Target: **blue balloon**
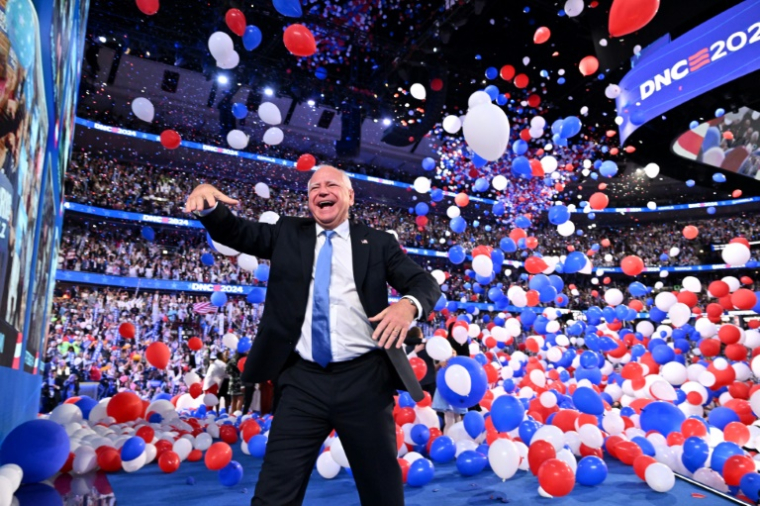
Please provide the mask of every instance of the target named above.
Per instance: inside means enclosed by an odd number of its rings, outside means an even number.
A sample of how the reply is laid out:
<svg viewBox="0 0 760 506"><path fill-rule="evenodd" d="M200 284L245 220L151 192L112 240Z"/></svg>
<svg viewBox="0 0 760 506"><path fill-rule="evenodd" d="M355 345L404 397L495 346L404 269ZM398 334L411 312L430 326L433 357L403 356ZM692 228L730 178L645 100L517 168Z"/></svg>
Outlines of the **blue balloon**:
<svg viewBox="0 0 760 506"><path fill-rule="evenodd" d="M328 72L326 68L322 67L318 67L315 71L315 77L320 80L323 80L327 78L328 74Z"/></svg>
<svg viewBox="0 0 760 506"><path fill-rule="evenodd" d="M270 272L270 266L267 264L259 264L254 272L254 276L258 281L263 282L268 281Z"/></svg>
<svg viewBox="0 0 760 506"><path fill-rule="evenodd" d="M600 396L591 387L580 387L575 390L572 396L573 403L578 410L583 413L595 415L601 415L604 411L604 405Z"/></svg>
<svg viewBox="0 0 760 506"><path fill-rule="evenodd" d="M252 304L259 304L265 302L266 289L259 287L253 287L247 296L247 301Z"/></svg>
<svg viewBox="0 0 760 506"><path fill-rule="evenodd" d="M223 486L230 487L237 485L242 480L243 474L243 468L241 464L233 460L218 472L218 477L220 482Z"/></svg>
<svg viewBox="0 0 760 506"><path fill-rule="evenodd" d="M702 152L704 152L712 148L720 145L722 138L720 130L715 126L710 126L705 134L701 148Z"/></svg>
<svg viewBox="0 0 760 506"><path fill-rule="evenodd" d="M499 90L497 86L493 85L488 85L484 90L489 96L490 97L492 101L497 99L497 98L499 94Z"/></svg>
<svg viewBox="0 0 760 506"><path fill-rule="evenodd" d="M727 459L735 455L743 455L744 452L740 446L732 442L720 442L714 449L710 461L710 468L722 475L724 465Z"/></svg>
<svg viewBox="0 0 760 506"><path fill-rule="evenodd" d="M496 202L495 204L494 202L492 209L492 213L496 216L501 216L503 215L505 211L505 207L503 203L501 202Z"/></svg>
<svg viewBox="0 0 760 506"><path fill-rule="evenodd" d="M712 177L713 181L717 183L722 183L726 182L726 178L724 174L720 173L714 173Z"/></svg>
<svg viewBox="0 0 760 506"><path fill-rule="evenodd" d="M675 352L670 346L662 344L654 347L652 351L652 355L655 362L661 365L663 365L675 359ZM733 413L733 411L729 410L730 411Z"/></svg>
<svg viewBox="0 0 760 506"><path fill-rule="evenodd" d="M517 251L517 246L514 240L509 237L505 237L501 239L499 246L501 250L506 253L512 253Z"/></svg>
<svg viewBox="0 0 760 506"><path fill-rule="evenodd" d="M300 0L273 0L273 4L275 8L278 12L284 16L289 17L293 17L297 18L302 16L302 11L301 4Z"/></svg>
<svg viewBox="0 0 760 506"><path fill-rule="evenodd" d="M466 220L460 216L458 216L450 220L450 228L453 232L457 233L461 233L465 231L467 224Z"/></svg>
<svg viewBox="0 0 760 506"><path fill-rule="evenodd" d="M485 158L483 158L476 153L473 153L472 162L474 167L477 168L481 168L485 166L488 162Z"/></svg>
<svg viewBox="0 0 760 506"><path fill-rule="evenodd" d="M733 410L729 408L720 406L721 407L716 407L711 410L708 415L708 422L722 431L724 430L725 426L734 421L740 421L738 414Z"/></svg>
<svg viewBox="0 0 760 506"><path fill-rule="evenodd" d="M243 119L247 117L248 112L247 108L244 104L240 103L234 103L232 107L232 112L234 116L238 119Z"/></svg>
<svg viewBox="0 0 760 506"><path fill-rule="evenodd" d="M492 403L491 417L494 427L498 432L509 432L520 426L524 416L525 409L520 400L513 396L505 395L497 397Z"/></svg>
<svg viewBox="0 0 760 506"><path fill-rule="evenodd" d="M62 497L56 489L44 483L35 483L20 487L14 494L18 502L18 506L64 506Z"/></svg>
<svg viewBox="0 0 760 506"><path fill-rule="evenodd" d="M601 484L606 478L608 474L608 469L606 463L600 458L596 456L584 456L578 463L576 471L576 481L580 484L586 486L593 486Z"/></svg>
<svg viewBox="0 0 760 506"><path fill-rule="evenodd" d="M426 171L430 171L434 169L436 165L436 163L434 159L430 157L427 157L423 159L422 164L422 168Z"/></svg>
<svg viewBox="0 0 760 506"><path fill-rule="evenodd" d="M699 437L688 437L684 442L681 460L684 465L689 471L693 473L704 465L707 460L709 452L709 447L706 441Z"/></svg>
<svg viewBox="0 0 760 506"><path fill-rule="evenodd" d="M574 251L569 254L566 258L564 265L564 272L568 274L572 274L578 272L586 266L587 260L586 256L582 252Z"/></svg>
<svg viewBox="0 0 760 506"><path fill-rule="evenodd" d="M414 487L420 487L429 483L434 478L434 468L433 464L429 459L421 458L412 462L407 473L407 485Z"/></svg>
<svg viewBox="0 0 760 506"><path fill-rule="evenodd" d="M412 428L410 435L415 444L420 445L426 445L430 437L430 432L427 426L423 424L415 424Z"/></svg>
<svg viewBox="0 0 760 506"><path fill-rule="evenodd" d="M482 399L488 387L486 374L481 365L475 360L469 357L457 356L448 360L446 367L439 370L436 379L437 387L445 401L454 407L463 408L467 408L475 405ZM453 391L446 383L445 378L445 374L449 367L456 366L462 366L470 376L470 391L465 395L461 395Z"/></svg>
<svg viewBox="0 0 760 506"><path fill-rule="evenodd" d="M473 190L477 192L483 192L488 190L489 186L489 185L488 181L484 178L478 178L473 186Z"/></svg>
<svg viewBox="0 0 760 506"><path fill-rule="evenodd" d="M462 476L472 476L481 472L486 466L488 462L486 455L473 450L466 450L459 455L456 460L456 465L458 470Z"/></svg>
<svg viewBox="0 0 760 506"><path fill-rule="evenodd" d="M121 448L120 452L122 461L130 461L139 457L145 451L145 442L140 436L133 436L126 440Z"/></svg>
<svg viewBox="0 0 760 506"><path fill-rule="evenodd" d="M213 266L215 262L213 254L209 253L205 253L201 255L201 261L204 265L209 266Z"/></svg>
<svg viewBox="0 0 760 506"><path fill-rule="evenodd" d="M754 473L748 473L741 477L740 486L741 490L753 503L758 501L758 497L760 497L760 474Z"/></svg>
<svg viewBox="0 0 760 506"><path fill-rule="evenodd" d="M462 246L456 245L450 248L448 252L448 257L451 262L455 264L460 264L464 261L466 257L466 253Z"/></svg>
<svg viewBox="0 0 760 506"><path fill-rule="evenodd" d="M262 32L257 26L253 25L248 25L245 30L242 38L244 46L246 50L251 51L255 49L259 46L262 41ZM274 1L275 5L277 4L277 1Z"/></svg>
<svg viewBox="0 0 760 506"><path fill-rule="evenodd" d="M57 423L49 420L39 419L25 422L19 425L9 432L0 447L0 466L11 463L19 465L23 471L23 483L36 483L44 480L54 475L65 463L68 458L70 450L70 441L65 429Z"/></svg>
<svg viewBox="0 0 760 506"><path fill-rule="evenodd" d="M581 129L582 125L580 119L574 116L569 116L562 121L561 129L559 133L560 137L567 139L573 137L579 133Z"/></svg>
<svg viewBox="0 0 760 506"><path fill-rule="evenodd" d="M141 230L141 234L144 239L152 242L155 238L155 232L152 228L148 226L144 226Z"/></svg>
<svg viewBox="0 0 760 506"><path fill-rule="evenodd" d="M447 301L446 297L442 294L434 307L434 311L439 311L446 307Z"/></svg>
<svg viewBox="0 0 760 506"><path fill-rule="evenodd" d="M690 179L685 182L685 185L686 183L687 187L691 187L695 186L695 181Z"/></svg>
<svg viewBox="0 0 760 506"><path fill-rule="evenodd" d="M442 200L443 200L444 196L443 191L442 189L437 188L432 190L431 190L430 194L432 202L438 202Z"/></svg>
<svg viewBox="0 0 760 506"><path fill-rule="evenodd" d="M541 424L531 418L525 420L519 424L519 436L522 441L527 445L529 445L535 432L541 427ZM501 397L507 397L506 395Z"/></svg>
<svg viewBox="0 0 760 506"><path fill-rule="evenodd" d="M522 155L526 153L529 147L528 143L521 139L519 139L513 143L513 153L516 155Z"/></svg>
<svg viewBox="0 0 760 506"><path fill-rule="evenodd" d="M562 130L563 123L563 119L557 119L556 121L552 123L551 129L552 133L556 135L560 135Z"/></svg>
<svg viewBox="0 0 760 506"><path fill-rule="evenodd" d="M654 457L656 453L654 446L651 442L644 437L638 436L631 439L631 441L637 444L642 450L643 454Z"/></svg>
<svg viewBox="0 0 760 506"><path fill-rule="evenodd" d="M428 214L429 210L429 206L425 203L424 202L420 202L416 204L415 209L415 213L420 216L424 216Z"/></svg>
<svg viewBox="0 0 760 506"><path fill-rule="evenodd" d="M485 431L485 421L482 414L476 411L469 411L464 415L463 423L466 431L470 436L471 438L475 439Z"/></svg>
<svg viewBox="0 0 760 506"><path fill-rule="evenodd" d="M246 353L251 349L252 345L252 341L250 338L246 337L241 337L238 342L237 349L238 353Z"/></svg>
<svg viewBox="0 0 760 506"><path fill-rule="evenodd" d="M528 177L532 176L532 171L529 160L523 156L518 156L513 160L512 165L512 172L517 176L523 176Z"/></svg>
<svg viewBox="0 0 760 506"><path fill-rule="evenodd" d="M485 74L487 79L491 80L496 78L498 74L498 70L494 67L490 67L486 69Z"/></svg>
<svg viewBox="0 0 760 506"><path fill-rule="evenodd" d="M539 290L539 301L542 303L549 303L555 300L557 296L557 290L552 286L547 286Z"/></svg>
<svg viewBox="0 0 760 506"><path fill-rule="evenodd" d="M646 295L648 292L647 287L642 283L637 281L631 283L628 288L629 293L634 296L638 297Z"/></svg>
<svg viewBox="0 0 760 506"><path fill-rule="evenodd" d="M517 227L525 229L525 228L529 228L531 226L531 222L527 217L520 215L522 216L518 216L515 220L515 224Z"/></svg>
<svg viewBox="0 0 760 506"><path fill-rule="evenodd" d="M614 177L618 172L618 166L614 161L608 160L603 162L599 171L602 176L607 177Z"/></svg>
<svg viewBox="0 0 760 506"><path fill-rule="evenodd" d="M264 434L259 434L250 438L248 442L248 446L250 454L254 457L263 458L266 451L266 446L268 438Z"/></svg>
<svg viewBox="0 0 760 506"><path fill-rule="evenodd" d="M686 417L684 413L676 406L668 402L660 401L655 401L645 406L641 411L640 420L641 429L647 432L654 430L666 437L672 432L679 432L682 424Z"/></svg>
<svg viewBox="0 0 760 506"><path fill-rule="evenodd" d="M215 307L220 307L224 306L227 302L227 296L224 292L216 291L211 294L210 301Z"/></svg>
<svg viewBox="0 0 760 506"><path fill-rule="evenodd" d="M557 205L550 208L548 212L548 218L550 222L554 225L560 225L567 222L570 218L570 213L567 207L563 205Z"/></svg>
<svg viewBox="0 0 760 506"><path fill-rule="evenodd" d="M83 417L85 420L89 419L89 415L91 411L99 402L87 396L81 396L79 400L75 404L82 412Z"/></svg>
<svg viewBox="0 0 760 506"><path fill-rule="evenodd" d="M448 436L443 435L435 439L432 443L430 449L430 458L437 463L444 463L449 462L455 458L456 450L456 446L452 439Z"/></svg>

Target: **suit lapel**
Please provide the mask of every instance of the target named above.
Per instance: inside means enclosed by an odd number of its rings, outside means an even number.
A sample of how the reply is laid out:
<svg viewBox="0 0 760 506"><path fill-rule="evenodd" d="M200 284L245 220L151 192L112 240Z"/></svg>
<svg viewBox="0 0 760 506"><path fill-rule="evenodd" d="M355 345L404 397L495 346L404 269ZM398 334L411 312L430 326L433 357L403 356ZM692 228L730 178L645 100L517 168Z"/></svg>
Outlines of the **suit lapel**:
<svg viewBox="0 0 760 506"><path fill-rule="evenodd" d="M364 303L362 290L363 282L365 278L368 266L370 249L368 241L366 240L369 230L366 226L360 223L351 222L350 225L354 280L360 297Z"/></svg>
<svg viewBox="0 0 760 506"><path fill-rule="evenodd" d="M304 280L307 286L311 283L311 279L314 263L314 252L316 244L316 235L315 222L311 221L301 223L301 232L299 235L302 265Z"/></svg>

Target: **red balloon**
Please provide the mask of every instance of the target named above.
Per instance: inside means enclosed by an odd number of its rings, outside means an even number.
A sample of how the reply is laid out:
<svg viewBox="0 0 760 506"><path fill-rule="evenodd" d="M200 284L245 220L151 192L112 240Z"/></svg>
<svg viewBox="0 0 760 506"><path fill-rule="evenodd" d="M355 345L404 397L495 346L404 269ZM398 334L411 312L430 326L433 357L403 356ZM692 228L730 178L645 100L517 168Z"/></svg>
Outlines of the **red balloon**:
<svg viewBox="0 0 760 506"><path fill-rule="evenodd" d="M744 455L733 455L725 461L723 469L723 476L727 485L732 486L739 486L742 477L746 474L755 472L755 463L751 457Z"/></svg>
<svg viewBox="0 0 760 506"><path fill-rule="evenodd" d="M697 227L692 225L687 225L683 230L682 232L684 237L687 239L691 240L695 239L698 235L699 231Z"/></svg>
<svg viewBox="0 0 760 506"><path fill-rule="evenodd" d="M402 426L407 423L413 423L416 418L416 415L413 408L408 407L399 409L395 416L395 420L398 425Z"/></svg>
<svg viewBox="0 0 760 506"><path fill-rule="evenodd" d="M609 197L605 194L600 192L596 192L589 197L589 204L593 210L600 210L604 209L608 206L609 202Z"/></svg>
<svg viewBox="0 0 760 506"><path fill-rule="evenodd" d="M741 331L737 326L726 324L721 326L718 332L718 336L721 342L725 344L733 344L738 342L741 338Z"/></svg>
<svg viewBox="0 0 760 506"><path fill-rule="evenodd" d="M656 458L646 455L642 454L635 459L633 464L634 472L642 481L646 481L645 474L646 469L649 465L657 462Z"/></svg>
<svg viewBox="0 0 760 506"><path fill-rule="evenodd" d="M176 472L180 465L180 458L176 452L170 450L162 453L158 458L158 464L160 469L165 473L171 473Z"/></svg>
<svg viewBox="0 0 760 506"><path fill-rule="evenodd" d="M136 333L135 326L129 322L125 322L120 325L118 329L120 336L126 339L133 339L135 336L135 331Z"/></svg>
<svg viewBox="0 0 760 506"><path fill-rule="evenodd" d="M550 39L551 35L550 29L546 27L539 27L534 34L533 38L534 44L542 44L546 42Z"/></svg>
<svg viewBox="0 0 760 506"><path fill-rule="evenodd" d="M756 305L757 301L757 297L754 292L748 289L744 288L740 288L735 291L731 296L731 301L734 306L735 307L740 310L750 310Z"/></svg>
<svg viewBox="0 0 760 506"><path fill-rule="evenodd" d="M693 292L686 290L677 293L677 298L678 302L686 304L690 308L694 308L698 302L697 296Z"/></svg>
<svg viewBox="0 0 760 506"><path fill-rule="evenodd" d="M531 256L526 259L524 265L527 272L531 274L538 274L549 268L543 258Z"/></svg>
<svg viewBox="0 0 760 506"><path fill-rule="evenodd" d="M531 472L535 475L537 475L542 464L548 460L556 458L556 451L553 445L547 441L543 440L533 442L529 447L528 452L528 459Z"/></svg>
<svg viewBox="0 0 760 506"><path fill-rule="evenodd" d="M238 370L242 373L244 370L246 362L247 357L242 357L238 360L237 365Z"/></svg>
<svg viewBox="0 0 760 506"><path fill-rule="evenodd" d="M159 369L165 369L167 366L171 357L171 352L167 345L162 342L154 342L146 348L145 356L149 364L150 364Z"/></svg>
<svg viewBox="0 0 760 506"><path fill-rule="evenodd" d="M123 423L133 421L142 416L145 409L141 400L134 392L120 392L112 397L107 406L107 415L114 418L117 423Z"/></svg>
<svg viewBox="0 0 760 506"><path fill-rule="evenodd" d="M211 445L207 451L205 457L205 465L210 470L220 470L229 464L232 459L233 453L231 448L226 442L218 442Z"/></svg>
<svg viewBox="0 0 760 506"><path fill-rule="evenodd" d="M645 267L643 260L639 257L635 255L630 255L625 257L621 261L621 267L624 273L630 276L636 276L644 271Z"/></svg>
<svg viewBox="0 0 760 506"><path fill-rule="evenodd" d="M556 458L552 458L543 462L538 471L538 480L541 487L546 493L554 497L561 497L569 494L573 489L575 482L575 477L573 472L569 465L565 462Z"/></svg>
<svg viewBox="0 0 760 506"><path fill-rule="evenodd" d="M172 450L173 446L171 442L166 440L160 440L155 443L156 450L157 452L157 456L159 456L164 452Z"/></svg>
<svg viewBox="0 0 760 506"><path fill-rule="evenodd" d="M747 348L740 344L736 343L727 345L724 351L725 356L730 359L736 361L742 361L747 360ZM736 396L731 395L735 398Z"/></svg>
<svg viewBox="0 0 760 506"><path fill-rule="evenodd" d="M203 457L203 453L201 450L197 449L193 449L188 455L187 460L189 462L196 462L200 461Z"/></svg>
<svg viewBox="0 0 760 506"><path fill-rule="evenodd" d="M296 56L303 57L307 57L313 55L316 51L316 42L311 30L300 24L294 24L287 27L284 33L283 38L284 44L290 53Z"/></svg>
<svg viewBox="0 0 760 506"><path fill-rule="evenodd" d="M98 466L106 473L118 472L121 468L122 462L120 454L118 450L109 446L101 446L96 451Z"/></svg>
<svg viewBox="0 0 760 506"><path fill-rule="evenodd" d="M615 456L622 462L627 465L632 465L637 457L643 454L641 448L635 443L631 441L620 441L615 447Z"/></svg>
<svg viewBox="0 0 760 506"><path fill-rule="evenodd" d="M456 195L454 200L456 205L459 207L464 207L468 205L470 200L468 195L463 192L461 192Z"/></svg>
<svg viewBox="0 0 760 506"><path fill-rule="evenodd" d="M529 79L527 75L525 74L518 74L514 79L514 83L515 87L519 88L523 88L527 87L529 83Z"/></svg>
<svg viewBox="0 0 760 506"><path fill-rule="evenodd" d="M609 32L612 37L621 37L634 32L646 26L654 17L658 11L660 3L659 0L614 0L610 12L608 28Z"/></svg>
<svg viewBox="0 0 760 506"><path fill-rule="evenodd" d="M314 156L310 154L303 154L297 159L296 169L299 171L308 171L312 169L315 165L316 161Z"/></svg>
<svg viewBox="0 0 760 506"><path fill-rule="evenodd" d="M733 421L724 427L724 437L725 441L734 442L740 446L744 446L749 441L750 435L749 429L741 422Z"/></svg>
<svg viewBox="0 0 760 506"><path fill-rule="evenodd" d="M153 428L147 425L143 425L136 431L135 435L143 439L147 443L151 443L155 436L155 432Z"/></svg>
<svg viewBox="0 0 760 506"><path fill-rule="evenodd" d="M687 418L681 425L681 431L686 438L691 437L704 437L707 433L707 429L705 424L699 420L691 418Z"/></svg>
<svg viewBox="0 0 760 506"><path fill-rule="evenodd" d="M505 65L503 66L502 66L499 73L502 80L509 81L513 79L515 75L515 68L511 65Z"/></svg>
<svg viewBox="0 0 760 506"><path fill-rule="evenodd" d="M136 4L139 10L143 13L147 15L153 15L157 13L159 9L159 0L136 0Z"/></svg>
<svg viewBox="0 0 760 506"><path fill-rule="evenodd" d="M410 465L410 463L406 460L402 458L397 458L397 460L402 472L402 479L405 484L407 481L407 477Z"/></svg>
<svg viewBox="0 0 760 506"><path fill-rule="evenodd" d="M580 61L579 65L579 69L583 76L589 76L593 74L598 70L599 66L599 62L596 57L592 56L586 56Z"/></svg>
<svg viewBox="0 0 760 506"><path fill-rule="evenodd" d="M195 399L199 397L203 392L202 383L198 382L193 384L189 386L189 392L192 398Z"/></svg>
<svg viewBox="0 0 760 506"><path fill-rule="evenodd" d="M527 102L529 106L535 108L539 106L541 102L541 99L539 95L535 94L531 94L528 98Z"/></svg>
<svg viewBox="0 0 760 506"><path fill-rule="evenodd" d="M243 441L248 442L253 437L261 433L261 428L259 424L254 420L250 420L249 423L244 422L241 426L241 432Z"/></svg>
<svg viewBox="0 0 760 506"><path fill-rule="evenodd" d="M160 137L160 141L163 146L168 149L175 149L179 147L181 143L181 137L175 130L167 129L161 133Z"/></svg>
<svg viewBox="0 0 760 506"><path fill-rule="evenodd" d="M194 351L198 351L202 348L203 344L201 339L197 337L193 337L189 339L187 344L190 349Z"/></svg>
<svg viewBox="0 0 760 506"><path fill-rule="evenodd" d="M427 365L424 360L418 357L414 357L409 360L413 371L418 381L423 379L422 378L426 375L427 371Z"/></svg>
<svg viewBox="0 0 760 506"><path fill-rule="evenodd" d="M238 442L238 435L237 431L235 427L231 425L222 425L220 428L220 439L226 443L231 445Z"/></svg>
<svg viewBox="0 0 760 506"><path fill-rule="evenodd" d="M417 406L422 407L430 407L432 403L432 399L431 395L427 392L423 392L423 399L416 403Z"/></svg>
<svg viewBox="0 0 760 506"><path fill-rule="evenodd" d="M246 22L245 15L238 9L233 8L228 10L225 16L225 22L232 32L239 36L243 36L246 28Z"/></svg>
<svg viewBox="0 0 760 506"><path fill-rule="evenodd" d="M443 81L439 78L435 78L431 80L430 85L431 90L436 91L440 91L443 87Z"/></svg>

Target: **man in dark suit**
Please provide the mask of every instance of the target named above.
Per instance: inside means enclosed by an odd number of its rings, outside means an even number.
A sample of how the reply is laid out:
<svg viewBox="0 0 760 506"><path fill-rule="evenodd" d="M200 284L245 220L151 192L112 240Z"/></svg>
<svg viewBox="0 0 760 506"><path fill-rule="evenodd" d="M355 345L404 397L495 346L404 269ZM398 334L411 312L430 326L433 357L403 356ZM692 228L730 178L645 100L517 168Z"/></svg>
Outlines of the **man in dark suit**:
<svg viewBox="0 0 760 506"><path fill-rule="evenodd" d="M241 381L252 384L274 378L281 393L270 433L265 457L251 506L302 505L308 481L323 442L334 428L346 452L363 506L395 506L404 504L401 472L397 462L393 400L396 389L405 389L417 400L424 396L401 346L412 321L428 316L441 294L435 279L404 254L393 235L348 221L350 206L354 205L354 195L348 175L334 167L324 166L315 171L308 185L308 200L313 219L281 217L275 225L257 223L236 217L224 204L239 204L209 184L195 187L185 206L187 212L197 212L213 240L242 252L272 261L264 311L257 336L248 357ZM404 296L396 303L388 306L388 283Z"/></svg>

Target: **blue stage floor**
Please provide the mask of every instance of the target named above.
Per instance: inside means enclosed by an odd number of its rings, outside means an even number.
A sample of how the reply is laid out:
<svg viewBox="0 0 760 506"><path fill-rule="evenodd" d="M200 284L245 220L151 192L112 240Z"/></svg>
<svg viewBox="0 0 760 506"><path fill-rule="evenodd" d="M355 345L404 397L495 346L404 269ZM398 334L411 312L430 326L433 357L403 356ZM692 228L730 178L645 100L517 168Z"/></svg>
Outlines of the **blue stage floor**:
<svg viewBox="0 0 760 506"><path fill-rule="evenodd" d="M570 506L596 503L600 505L631 506L653 505L666 506L689 504L700 506L727 504L731 502L677 479L675 487L668 493L656 493L636 477L631 468L608 456L609 473L605 483L596 487L576 486L569 496L551 499L538 496L538 480L528 472L520 471L510 480L503 482L491 471L487 470L473 477L465 478L459 474L454 463L437 465L435 479L424 488L405 487L406 506L449 506L505 504L528 505L532 503ZM117 506L144 506L161 505L194 506L248 506L250 501L262 461L243 454L237 447L234 458L243 465L245 472L242 482L235 487L226 488L219 483L216 472L207 471L202 461L193 463L184 462L176 473L168 475L161 472L155 463L133 474L120 473L109 477L116 499ZM359 506L359 501L353 479L343 471L334 480L324 480L314 470L306 496L305 506ZM704 494L704 498L692 497L693 492ZM193 485L188 484L189 477L195 481Z"/></svg>

